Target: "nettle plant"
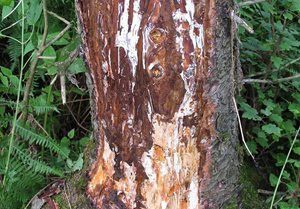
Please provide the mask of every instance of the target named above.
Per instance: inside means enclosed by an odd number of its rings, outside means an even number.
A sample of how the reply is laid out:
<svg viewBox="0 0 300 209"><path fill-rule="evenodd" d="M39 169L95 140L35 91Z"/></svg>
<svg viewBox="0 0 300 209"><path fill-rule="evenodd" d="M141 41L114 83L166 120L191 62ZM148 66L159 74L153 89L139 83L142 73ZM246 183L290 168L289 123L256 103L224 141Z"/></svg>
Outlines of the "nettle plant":
<svg viewBox="0 0 300 209"><path fill-rule="evenodd" d="M84 101L88 102L88 95L86 90L80 87L80 82L77 78L82 78L86 70L83 60L78 57L80 41L72 22L51 11L59 11L57 2L48 2L44 0L22 0L18 1L8 0L0 0L1 17L0 28L0 51L2 59L0 61L0 174L1 178L0 195L0 208L23 208L34 195L54 177L62 178L71 173L80 170L83 165L83 149L88 141L89 130L83 127L84 121L88 121L89 111L88 105L83 105ZM75 19L73 2L61 0L59 4L62 10L67 9L69 14L74 14L65 18ZM75 121L81 125L82 129L75 128ZM72 107L75 108L77 113L73 113Z"/></svg>
<svg viewBox="0 0 300 209"><path fill-rule="evenodd" d="M300 113L300 52L299 48L300 44L300 4L299 0L271 0L240 8L240 15L255 29L253 34L246 33L243 28L239 28L241 44L241 57L242 67L244 74L244 88L242 95L239 99L239 103L244 125L244 130L248 146L258 162L258 168L267 175L266 178L269 182L270 187L264 188L272 191L267 201L271 208L292 209L299 208L300 184L300 142L298 138Z"/></svg>

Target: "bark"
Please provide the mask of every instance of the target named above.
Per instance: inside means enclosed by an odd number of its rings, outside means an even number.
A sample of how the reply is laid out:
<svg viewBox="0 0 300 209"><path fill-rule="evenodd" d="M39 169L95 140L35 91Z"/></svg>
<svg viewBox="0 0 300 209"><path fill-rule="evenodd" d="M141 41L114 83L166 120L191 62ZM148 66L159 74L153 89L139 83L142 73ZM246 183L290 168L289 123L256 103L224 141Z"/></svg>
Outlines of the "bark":
<svg viewBox="0 0 300 209"><path fill-rule="evenodd" d="M97 153L90 169L87 194L97 208L147 208L151 209L168 208L172 209L221 208L232 198L236 196L238 184L238 167L236 119L232 102L234 89L231 39L230 34L230 10L234 3L230 0L81 0L77 0L78 15L82 29L84 55L89 68L93 86L95 135L97 143Z"/></svg>

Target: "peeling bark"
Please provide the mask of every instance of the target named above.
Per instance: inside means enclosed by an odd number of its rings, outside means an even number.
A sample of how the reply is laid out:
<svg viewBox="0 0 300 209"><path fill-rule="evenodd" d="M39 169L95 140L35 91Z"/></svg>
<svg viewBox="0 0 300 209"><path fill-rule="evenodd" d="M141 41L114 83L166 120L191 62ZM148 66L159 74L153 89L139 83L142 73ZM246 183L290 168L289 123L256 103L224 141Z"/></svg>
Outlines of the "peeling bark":
<svg viewBox="0 0 300 209"><path fill-rule="evenodd" d="M232 103L234 84L231 69L230 25L229 10L233 4L231 0L107 0L77 0L78 15L82 28L84 56L89 67L94 88L96 135L98 143L97 156L90 170L87 191L88 196L98 208L114 208L185 209L222 208L228 199L235 196L238 179L236 123Z"/></svg>

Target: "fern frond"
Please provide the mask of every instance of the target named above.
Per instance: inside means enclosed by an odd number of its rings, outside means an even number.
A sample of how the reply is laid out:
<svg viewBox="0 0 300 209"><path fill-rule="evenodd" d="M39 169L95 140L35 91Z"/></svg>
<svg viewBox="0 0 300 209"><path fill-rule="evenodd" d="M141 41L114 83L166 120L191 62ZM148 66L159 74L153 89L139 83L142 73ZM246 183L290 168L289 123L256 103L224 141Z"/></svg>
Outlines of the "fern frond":
<svg viewBox="0 0 300 209"><path fill-rule="evenodd" d="M16 158L12 158L10 164L10 168L6 186L4 187L0 187L0 208L6 209L23 208L26 203L30 200L32 196L38 192L40 188L46 184L46 179L42 174L36 173L29 169L27 165L24 164ZM4 168L2 163L0 163L1 169Z"/></svg>
<svg viewBox="0 0 300 209"><path fill-rule="evenodd" d="M44 162L40 161L42 160L35 159L26 151L19 146L14 145L16 146L13 147L14 151L16 157L26 165L28 166L28 168L36 173L45 174L49 174L56 175L61 177L63 176L63 172L55 168L53 168L49 166Z"/></svg>
<svg viewBox="0 0 300 209"><path fill-rule="evenodd" d="M47 104L47 100L46 97L42 96L40 96L36 98L30 100L30 105L33 110L38 114L49 113L47 112L54 111L60 113L56 106L51 104Z"/></svg>
<svg viewBox="0 0 300 209"><path fill-rule="evenodd" d="M55 152L65 158L68 158L68 156L60 146L51 138L47 136L44 136L27 127L22 126L20 123L17 123L16 126L16 131L23 139L28 140L29 140L29 143L34 143L43 147L49 148L51 150Z"/></svg>

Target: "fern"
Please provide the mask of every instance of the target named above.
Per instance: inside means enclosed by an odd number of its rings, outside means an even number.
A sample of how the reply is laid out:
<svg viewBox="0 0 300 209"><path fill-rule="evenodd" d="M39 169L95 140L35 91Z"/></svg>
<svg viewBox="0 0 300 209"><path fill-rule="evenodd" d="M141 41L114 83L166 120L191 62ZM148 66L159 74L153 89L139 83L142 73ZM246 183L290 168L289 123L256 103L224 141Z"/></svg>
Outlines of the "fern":
<svg viewBox="0 0 300 209"><path fill-rule="evenodd" d="M40 161L42 160L35 159L26 151L19 146L16 145L13 147L15 155L23 164L28 166L28 169L32 170L33 172L43 174L49 174L56 175L62 177L63 177L63 172L55 168L49 166L44 162Z"/></svg>
<svg viewBox="0 0 300 209"><path fill-rule="evenodd" d="M23 139L28 140L30 144L34 143L43 147L48 148L53 151L65 158L68 158L68 156L60 146L51 138L37 133L31 129L27 127L22 126L20 123L17 123L16 126L16 131Z"/></svg>
<svg viewBox="0 0 300 209"><path fill-rule="evenodd" d="M42 114L47 113L51 111L59 112L56 106L52 105L47 103L46 94L43 98L43 96L36 97L38 98L32 99L30 101L30 105L33 110L38 114Z"/></svg>
<svg viewBox="0 0 300 209"><path fill-rule="evenodd" d="M11 169L8 176L7 186L5 187L0 186L0 209L8 209L23 208L27 202L31 199L32 196L38 192L40 188L44 186L47 182L45 178L42 174L36 173L29 169L27 165L23 164L17 159L13 158L11 161ZM0 163L1 170L4 169L3 163Z"/></svg>

